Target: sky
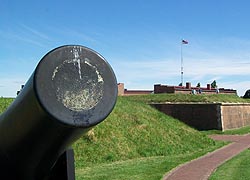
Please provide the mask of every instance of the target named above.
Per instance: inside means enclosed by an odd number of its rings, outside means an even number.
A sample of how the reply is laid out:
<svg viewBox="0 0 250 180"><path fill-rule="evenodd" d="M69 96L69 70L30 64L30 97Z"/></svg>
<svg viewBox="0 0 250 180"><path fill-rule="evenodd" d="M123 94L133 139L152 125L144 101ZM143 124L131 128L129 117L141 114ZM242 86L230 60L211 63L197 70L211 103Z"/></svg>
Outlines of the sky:
<svg viewBox="0 0 250 180"><path fill-rule="evenodd" d="M35 0L0 0L0 97L15 97L21 85L27 81L38 63L47 52L59 46L70 44L76 44L86 46L100 53L111 65L119 82L125 83L125 89L153 89L154 84L177 85L181 82L181 45L183 62L184 82L191 82L193 87L200 83L204 87L215 80L219 88L236 89L239 96L244 95L245 91L250 88L250 10L250 1L246 0L145 0L78 0L71 1L67 0L45 0L41 1ZM182 45L182 39L187 40L188 44Z"/></svg>

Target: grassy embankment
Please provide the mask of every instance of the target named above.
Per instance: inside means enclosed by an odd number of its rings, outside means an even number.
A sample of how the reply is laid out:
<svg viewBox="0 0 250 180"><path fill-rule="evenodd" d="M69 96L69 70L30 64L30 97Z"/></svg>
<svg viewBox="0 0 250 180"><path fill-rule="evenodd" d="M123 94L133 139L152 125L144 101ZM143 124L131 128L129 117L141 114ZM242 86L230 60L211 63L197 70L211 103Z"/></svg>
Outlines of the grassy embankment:
<svg viewBox="0 0 250 180"><path fill-rule="evenodd" d="M247 102L236 96L212 95L168 95L154 95L126 97L119 97L115 109L107 119L77 141L73 146L75 153L77 179L151 179L161 179L165 173L178 165L202 155L223 145L222 143L214 141L208 138L206 134L197 131L174 119L159 112L147 104L151 102L164 102L168 101L177 102ZM5 103L2 103L3 99L0 99L0 105ZM7 106L0 106L2 108Z"/></svg>

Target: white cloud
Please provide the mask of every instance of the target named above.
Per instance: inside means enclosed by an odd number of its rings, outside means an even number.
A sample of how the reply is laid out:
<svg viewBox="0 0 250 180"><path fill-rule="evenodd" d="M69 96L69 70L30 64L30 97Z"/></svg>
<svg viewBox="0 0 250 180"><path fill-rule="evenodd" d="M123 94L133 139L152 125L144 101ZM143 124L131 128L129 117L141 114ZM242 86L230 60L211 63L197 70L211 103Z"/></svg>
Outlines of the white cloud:
<svg viewBox="0 0 250 180"><path fill-rule="evenodd" d="M25 24L19 24L19 25L6 28L7 29L1 29L0 32L0 37L4 38L2 39L6 39L9 41L14 41L12 42L15 46L17 42L18 42L45 48L46 47L48 46L49 42L51 42L51 40L49 36L33 27L26 26Z"/></svg>
<svg viewBox="0 0 250 180"><path fill-rule="evenodd" d="M40 39L49 40L51 39L45 34L41 32L34 28L28 26L24 24L21 24L22 29L23 27L23 31L26 35L27 32L32 35L35 36L39 37Z"/></svg>
<svg viewBox="0 0 250 180"><path fill-rule="evenodd" d="M25 83L27 80L20 78L0 78L0 98L1 96L6 97L16 97L16 93L19 89L20 91L21 85L25 84Z"/></svg>
<svg viewBox="0 0 250 180"><path fill-rule="evenodd" d="M235 81L227 82L222 82L221 85L223 87L232 88L230 89L235 89L237 90L237 94L240 96L243 96L245 94L246 90L250 89L250 79L249 81L245 80L247 81L233 82Z"/></svg>

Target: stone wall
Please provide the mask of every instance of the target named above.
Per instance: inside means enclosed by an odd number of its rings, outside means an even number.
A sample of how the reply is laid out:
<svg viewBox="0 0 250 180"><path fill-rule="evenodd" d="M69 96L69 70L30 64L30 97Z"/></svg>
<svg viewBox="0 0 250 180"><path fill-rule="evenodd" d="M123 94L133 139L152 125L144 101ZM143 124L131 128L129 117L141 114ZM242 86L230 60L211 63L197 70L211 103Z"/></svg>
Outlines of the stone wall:
<svg viewBox="0 0 250 180"><path fill-rule="evenodd" d="M124 95L124 83L118 83L117 87L118 85L118 95L121 96L119 95Z"/></svg>
<svg viewBox="0 0 250 180"><path fill-rule="evenodd" d="M210 130L214 129L221 130L225 130L238 128L250 125L250 104L225 103L163 103L159 104L150 104L154 107L160 111L177 119L178 119L186 124L199 130Z"/></svg>
<svg viewBox="0 0 250 180"><path fill-rule="evenodd" d="M221 112L222 116L221 118L223 123L222 124L224 130L229 129L233 129L242 127L250 125L250 104L246 103L239 104L235 103L223 103L221 106Z"/></svg>
<svg viewBox="0 0 250 180"><path fill-rule="evenodd" d="M196 103L166 103L162 104L153 104L151 105L160 111L163 112L168 115L180 120L188 125L193 127L199 130L204 130L217 129L222 130L220 115L220 105L218 104L197 103Z"/></svg>

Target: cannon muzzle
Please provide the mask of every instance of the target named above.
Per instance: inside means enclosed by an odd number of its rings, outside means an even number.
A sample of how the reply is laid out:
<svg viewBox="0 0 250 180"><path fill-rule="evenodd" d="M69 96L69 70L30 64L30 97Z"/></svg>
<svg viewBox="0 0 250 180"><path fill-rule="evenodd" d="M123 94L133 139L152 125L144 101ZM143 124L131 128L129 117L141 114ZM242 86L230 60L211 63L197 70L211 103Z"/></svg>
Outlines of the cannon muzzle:
<svg viewBox="0 0 250 180"><path fill-rule="evenodd" d="M111 112L115 104L117 96L117 82L113 70L103 57L96 52L88 48L81 46L69 46L60 47L53 50L46 54L41 60L33 73L17 97L7 110L0 116L0 179L38 180L48 178L52 169L60 155L77 140L80 136L105 119Z"/></svg>

